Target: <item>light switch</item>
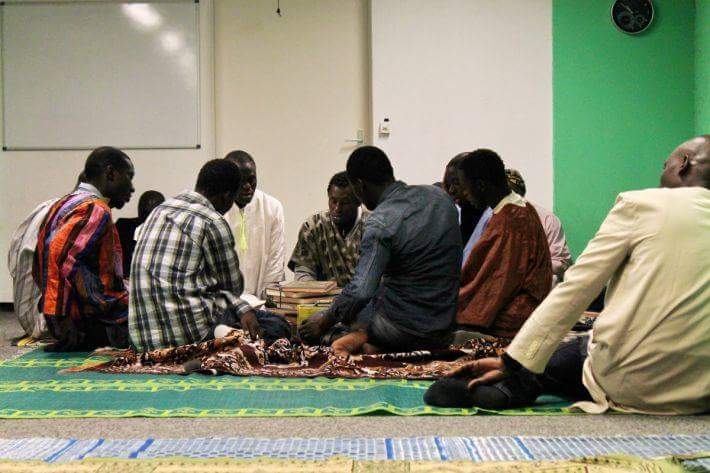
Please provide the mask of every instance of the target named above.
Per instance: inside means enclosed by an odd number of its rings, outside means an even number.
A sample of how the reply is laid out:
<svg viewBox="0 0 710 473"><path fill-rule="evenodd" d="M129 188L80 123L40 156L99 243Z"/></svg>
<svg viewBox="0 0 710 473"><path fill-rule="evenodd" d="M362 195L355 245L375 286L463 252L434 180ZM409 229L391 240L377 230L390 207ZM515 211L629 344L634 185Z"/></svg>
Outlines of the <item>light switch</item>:
<svg viewBox="0 0 710 473"><path fill-rule="evenodd" d="M379 128L378 130L379 134L384 135L389 135L391 132L391 126L389 118L384 118L384 120L379 124Z"/></svg>

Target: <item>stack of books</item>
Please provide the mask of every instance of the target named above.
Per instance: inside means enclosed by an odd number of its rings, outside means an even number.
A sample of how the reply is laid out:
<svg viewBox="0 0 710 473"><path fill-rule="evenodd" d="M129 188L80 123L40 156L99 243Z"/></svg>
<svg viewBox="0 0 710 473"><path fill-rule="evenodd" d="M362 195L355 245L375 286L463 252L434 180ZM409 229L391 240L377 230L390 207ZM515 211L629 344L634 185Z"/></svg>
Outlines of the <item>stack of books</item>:
<svg viewBox="0 0 710 473"><path fill-rule="evenodd" d="M339 294L341 290L334 281L308 281L304 282L294 281L290 281L266 288L267 302L270 311L283 315L294 321L297 314L299 305L313 305L322 306L325 310L333 301L335 296Z"/></svg>

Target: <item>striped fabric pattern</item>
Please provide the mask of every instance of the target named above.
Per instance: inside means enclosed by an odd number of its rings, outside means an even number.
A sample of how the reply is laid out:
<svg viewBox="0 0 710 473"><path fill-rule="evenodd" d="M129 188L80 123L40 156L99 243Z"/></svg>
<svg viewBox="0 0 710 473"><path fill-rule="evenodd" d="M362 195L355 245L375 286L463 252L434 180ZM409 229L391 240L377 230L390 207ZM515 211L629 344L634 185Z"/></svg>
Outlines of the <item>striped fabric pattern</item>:
<svg viewBox="0 0 710 473"><path fill-rule="evenodd" d="M127 319L128 294L124 286L121 263L122 251L109 206L104 199L80 187L78 191L63 197L52 206L40 228L34 262L33 276L40 289L40 310L47 316L82 318L96 318L107 323L121 323Z"/></svg>
<svg viewBox="0 0 710 473"><path fill-rule="evenodd" d="M41 294L32 276L34 256L40 227L51 207L58 199L52 199L39 205L29 214L12 235L8 255L8 267L13 283L13 306L22 327L28 336L38 339L45 335L47 329L45 320L38 307Z"/></svg>
<svg viewBox="0 0 710 473"><path fill-rule="evenodd" d="M140 352L198 342L208 335L222 313L233 308L241 315L252 308L238 297L243 293L243 279L234 245L234 238L227 222L204 196L194 191L186 191L156 207L139 231L131 267L130 283L129 332L132 342Z"/></svg>
<svg viewBox="0 0 710 473"><path fill-rule="evenodd" d="M706 462L710 445L710 436L668 435L664 436L578 437L527 437L523 436L473 437L347 438L260 438L238 437L229 438L119 439L64 439L46 438L0 439L0 460L42 460L51 464L92 458L147 459L182 457L197 459L218 458L254 459L264 457L279 459L306 460L325 460L335 457L343 457L363 461L520 461L569 460L578 458L620 454L651 458L679 455L697 456L696 462Z"/></svg>

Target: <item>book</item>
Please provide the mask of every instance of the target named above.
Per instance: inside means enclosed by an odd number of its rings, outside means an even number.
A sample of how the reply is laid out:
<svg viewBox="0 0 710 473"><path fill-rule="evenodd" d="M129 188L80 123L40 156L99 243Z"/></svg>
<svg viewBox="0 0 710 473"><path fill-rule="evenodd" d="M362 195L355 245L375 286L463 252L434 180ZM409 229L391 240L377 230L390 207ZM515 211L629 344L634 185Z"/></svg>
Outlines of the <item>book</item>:
<svg viewBox="0 0 710 473"><path fill-rule="evenodd" d="M276 304L285 303L296 304L300 304L327 303L332 303L335 297L336 296L321 296L309 297L305 298L303 297L289 297L285 295L275 295L268 297Z"/></svg>
<svg viewBox="0 0 710 473"><path fill-rule="evenodd" d="M324 310L328 308L332 303L329 301L321 302L323 301L315 301L310 303L289 303L283 302L277 303L277 308L280 309L297 310L299 305L308 305L313 306L318 305Z"/></svg>
<svg viewBox="0 0 710 473"><path fill-rule="evenodd" d="M292 282L284 283L267 287L266 291L267 295L275 296L276 295L285 295L289 297L310 297L313 295L332 295L340 293L341 290L334 281L307 281L303 282L293 281Z"/></svg>
<svg viewBox="0 0 710 473"><path fill-rule="evenodd" d="M266 289L266 295L275 298L281 297L300 298L314 298L328 296L334 296L340 293L343 289L336 287L327 291L317 290L307 290L299 289L293 290L277 286L273 286Z"/></svg>
<svg viewBox="0 0 710 473"><path fill-rule="evenodd" d="M280 284L281 289L287 291L291 290L296 291L309 291L327 292L337 287L337 283L334 281L288 281Z"/></svg>

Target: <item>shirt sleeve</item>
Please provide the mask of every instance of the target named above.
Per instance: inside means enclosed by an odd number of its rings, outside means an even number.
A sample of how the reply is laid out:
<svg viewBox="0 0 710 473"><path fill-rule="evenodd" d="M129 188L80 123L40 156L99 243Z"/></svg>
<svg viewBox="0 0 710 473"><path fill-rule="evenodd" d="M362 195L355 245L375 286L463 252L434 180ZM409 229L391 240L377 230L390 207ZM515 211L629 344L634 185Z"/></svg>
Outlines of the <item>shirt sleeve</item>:
<svg viewBox="0 0 710 473"><path fill-rule="evenodd" d="M213 222L207 229L203 243L203 251L206 269L216 278L218 282L215 301L223 311L233 306L240 315L252 310L251 306L240 298L244 288L243 277L239 268L238 257L235 249L234 238L228 224L224 220L220 222Z"/></svg>
<svg viewBox="0 0 710 473"><path fill-rule="evenodd" d="M285 257L286 253L285 244L285 224L282 204L278 203L273 210L273 221L270 227L269 244L265 274L264 279L264 284L267 285L280 282L285 279Z"/></svg>
<svg viewBox="0 0 710 473"><path fill-rule="evenodd" d="M552 261L552 273L561 279L566 270L571 266L572 262L571 255L566 240L561 221L555 215L551 214L545 217L544 226L549 245Z"/></svg>
<svg viewBox="0 0 710 473"><path fill-rule="evenodd" d="M300 229L297 242L287 267L294 272L297 280L315 280L319 270L317 257L314 253L313 230L313 225L310 220L304 223ZM299 279L299 274L304 277L307 275L313 277L310 279Z"/></svg>
<svg viewBox="0 0 710 473"><path fill-rule="evenodd" d="M347 284L340 295L335 300L325 316L333 323L341 322L348 323L352 322L360 311L369 303L376 294L383 274L389 262L391 253L391 241L384 236L384 225L376 217L371 215L366 221L360 248L360 258L356 267L355 274L351 282Z"/></svg>
<svg viewBox="0 0 710 473"><path fill-rule="evenodd" d="M472 250L466 265L462 268L462 285L459 298L459 323L485 327L490 327L496 319L497 315L509 302L522 283L521 276L527 263L530 251L527 242L521 241L519 234L512 226L501 222L493 217L489 222L485 233Z"/></svg>
<svg viewBox="0 0 710 473"><path fill-rule="evenodd" d="M528 369L536 373L541 373L558 345L591 302L599 293L611 277L622 265L629 254L637 216L635 206L621 195L596 234L575 264L566 273L565 281L558 285L533 313L523 326L506 351L510 356Z"/></svg>

